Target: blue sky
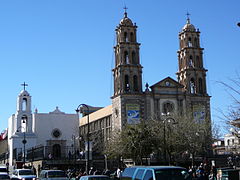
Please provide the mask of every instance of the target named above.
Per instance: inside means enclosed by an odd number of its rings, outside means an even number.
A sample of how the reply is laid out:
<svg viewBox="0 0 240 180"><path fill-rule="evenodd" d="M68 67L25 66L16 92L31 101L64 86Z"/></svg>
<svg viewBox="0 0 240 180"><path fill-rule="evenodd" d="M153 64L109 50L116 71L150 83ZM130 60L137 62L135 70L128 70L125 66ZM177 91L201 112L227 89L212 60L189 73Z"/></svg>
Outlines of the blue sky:
<svg viewBox="0 0 240 180"><path fill-rule="evenodd" d="M57 105L65 113L75 113L74 109L80 104L84 103L94 106L105 106L110 104L113 86L111 70L114 64L113 47L115 43L115 28L123 17L124 5L128 6L128 15L138 26L138 40L141 44L140 51L141 62L143 66L143 85L147 82L151 85L168 76L176 79L177 65L177 51L179 47L178 34L186 22L186 12L190 13L191 23L201 30L201 45L204 49L204 64L208 71L207 78L209 95L211 95L211 106L212 120L221 125L223 132L225 127L220 122L218 109L225 110L232 100L223 87L215 82L224 81L236 77L236 73L240 67L239 61L240 57L240 28L236 24L240 19L239 11L240 1L236 0L227 1L221 0L203 0L199 1L185 0L147 0L70 0L0 0L0 80L1 84L0 97L0 131L6 128L8 118L16 112L16 104L17 96L23 88L20 84L25 81L28 85L27 89L32 97L32 109L37 108L39 112L47 113L54 110Z"/></svg>

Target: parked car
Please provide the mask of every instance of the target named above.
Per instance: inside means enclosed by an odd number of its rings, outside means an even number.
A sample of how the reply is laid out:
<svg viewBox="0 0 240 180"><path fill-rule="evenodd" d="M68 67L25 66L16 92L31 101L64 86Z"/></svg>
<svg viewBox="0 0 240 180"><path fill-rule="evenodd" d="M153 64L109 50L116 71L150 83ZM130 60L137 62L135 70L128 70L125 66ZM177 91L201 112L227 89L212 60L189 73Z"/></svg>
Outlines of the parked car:
<svg viewBox="0 0 240 180"><path fill-rule="evenodd" d="M61 170L43 170L40 172L39 179L40 180L68 180L68 178L65 172Z"/></svg>
<svg viewBox="0 0 240 180"><path fill-rule="evenodd" d="M166 180L164 179L171 180L190 180L192 179L186 168L175 166L133 166L131 167L125 168L120 177L120 180L135 180L133 179L142 180Z"/></svg>
<svg viewBox="0 0 240 180"><path fill-rule="evenodd" d="M12 174L11 179L12 180L23 180L21 179L28 180L34 180L36 179L36 175L34 173L31 169L15 169Z"/></svg>
<svg viewBox="0 0 240 180"><path fill-rule="evenodd" d="M0 165L0 174L7 174L8 176L8 171L6 166L4 165Z"/></svg>
<svg viewBox="0 0 240 180"><path fill-rule="evenodd" d="M10 180L10 176L7 174L0 174L0 180Z"/></svg>
<svg viewBox="0 0 240 180"><path fill-rule="evenodd" d="M81 176L79 180L111 180L109 176L103 175L88 175L84 176Z"/></svg>

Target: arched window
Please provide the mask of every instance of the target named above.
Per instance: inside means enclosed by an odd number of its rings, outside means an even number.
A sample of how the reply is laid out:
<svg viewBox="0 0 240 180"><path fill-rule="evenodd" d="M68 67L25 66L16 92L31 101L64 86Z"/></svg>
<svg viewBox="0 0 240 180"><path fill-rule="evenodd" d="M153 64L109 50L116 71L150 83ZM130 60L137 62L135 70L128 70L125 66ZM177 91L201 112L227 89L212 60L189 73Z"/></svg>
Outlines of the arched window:
<svg viewBox="0 0 240 180"><path fill-rule="evenodd" d="M136 55L135 51L132 51L132 62L133 64L137 64Z"/></svg>
<svg viewBox="0 0 240 180"><path fill-rule="evenodd" d="M124 32L124 41L127 42L128 42L128 36L127 32Z"/></svg>
<svg viewBox="0 0 240 180"><path fill-rule="evenodd" d="M27 99L25 98L23 98L22 105L22 111L26 111L27 107Z"/></svg>
<svg viewBox="0 0 240 180"><path fill-rule="evenodd" d="M181 70L183 67L183 62L182 58L180 58L180 61L179 64Z"/></svg>
<svg viewBox="0 0 240 180"><path fill-rule="evenodd" d="M227 146L230 146L230 140L228 138L227 142Z"/></svg>
<svg viewBox="0 0 240 180"><path fill-rule="evenodd" d="M202 94L203 94L203 83L201 78L199 78L198 82L199 80L198 84L199 82L199 93Z"/></svg>
<svg viewBox="0 0 240 180"><path fill-rule="evenodd" d="M52 154L54 159L58 159L61 158L61 146L58 144L54 144L52 147Z"/></svg>
<svg viewBox="0 0 240 180"><path fill-rule="evenodd" d="M138 91L138 78L135 74L133 77L134 88L133 86L134 91Z"/></svg>
<svg viewBox="0 0 240 180"><path fill-rule="evenodd" d="M195 94L195 82L193 78L191 78L190 83L190 92L191 94Z"/></svg>
<svg viewBox="0 0 240 180"><path fill-rule="evenodd" d="M200 67L199 56L196 56L196 66L199 67Z"/></svg>
<svg viewBox="0 0 240 180"><path fill-rule="evenodd" d="M126 93L127 92L130 90L129 81L129 76L127 75L125 75L125 84L124 85Z"/></svg>
<svg viewBox="0 0 240 180"><path fill-rule="evenodd" d="M21 132L27 132L28 131L27 127L28 119L26 115L23 115L21 119L21 127L20 125L21 129Z"/></svg>
<svg viewBox="0 0 240 180"><path fill-rule="evenodd" d="M190 54L189 61L189 67L194 67L193 58Z"/></svg>
<svg viewBox="0 0 240 180"><path fill-rule="evenodd" d="M197 47L198 47L198 42L196 36L194 39L194 46Z"/></svg>
<svg viewBox="0 0 240 180"><path fill-rule="evenodd" d="M192 42L190 36L188 39L188 47L192 47Z"/></svg>
<svg viewBox="0 0 240 180"><path fill-rule="evenodd" d="M134 42L134 36L132 31L130 34L130 41L133 42Z"/></svg>
<svg viewBox="0 0 240 180"><path fill-rule="evenodd" d="M124 62L125 64L129 64L129 56L127 51L125 51L124 54Z"/></svg>
<svg viewBox="0 0 240 180"><path fill-rule="evenodd" d="M169 102L167 102L163 104L163 113L166 114L173 112L174 108L174 107L173 103Z"/></svg>

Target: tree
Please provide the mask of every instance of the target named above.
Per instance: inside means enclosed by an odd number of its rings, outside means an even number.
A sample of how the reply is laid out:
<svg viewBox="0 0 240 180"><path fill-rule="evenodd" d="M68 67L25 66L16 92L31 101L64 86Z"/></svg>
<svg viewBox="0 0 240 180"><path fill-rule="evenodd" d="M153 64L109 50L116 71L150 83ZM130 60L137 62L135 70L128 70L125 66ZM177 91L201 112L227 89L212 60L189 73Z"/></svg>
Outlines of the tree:
<svg viewBox="0 0 240 180"><path fill-rule="evenodd" d="M205 155L210 151L212 139L211 138L211 125L209 125L209 121L207 119L203 121L199 122L195 121L191 113L188 113L188 115L180 116L175 115L169 116L163 116L153 119L154 125L151 126L154 128L154 135L158 140L157 146L155 146L155 153L161 155L159 156L164 156L164 160L169 162L169 164L180 160L184 157L189 158L191 154L194 162L194 155L198 154Z"/></svg>
<svg viewBox="0 0 240 180"><path fill-rule="evenodd" d="M211 148L212 141L211 137L211 125L207 119L200 122L196 121L191 113L187 116L179 116L175 115L169 116L163 116L157 117L143 121L138 124L132 125L126 125L120 133L120 131L116 133L112 134L112 138L108 141L106 151L109 157L113 157L117 158L121 157L126 158L132 158L136 164L141 164L143 163L142 159L151 155L149 154L155 154L160 161L168 162L168 164L182 160L184 156L187 160L191 154L193 163L194 161L194 156L197 155L206 156L209 152Z"/></svg>
<svg viewBox="0 0 240 180"><path fill-rule="evenodd" d="M223 119L227 126L226 128L229 130L231 129L234 131L230 133L232 133L236 135L237 138L240 134L234 132L239 132L240 128L240 76L237 71L237 73L236 78L230 78L229 77L228 82L221 81L217 81L225 88L226 91L229 95L232 101L229 105L227 111L220 110L220 111L222 115L221 119Z"/></svg>
<svg viewBox="0 0 240 180"><path fill-rule="evenodd" d="M148 157L153 151L155 140L152 136L151 128L149 128L148 124L143 121L142 121L138 124L130 125L126 125L121 132L119 132L115 133L109 141L107 146L106 153L111 157L115 157L132 158L135 163L138 164L143 164L143 163L142 159Z"/></svg>

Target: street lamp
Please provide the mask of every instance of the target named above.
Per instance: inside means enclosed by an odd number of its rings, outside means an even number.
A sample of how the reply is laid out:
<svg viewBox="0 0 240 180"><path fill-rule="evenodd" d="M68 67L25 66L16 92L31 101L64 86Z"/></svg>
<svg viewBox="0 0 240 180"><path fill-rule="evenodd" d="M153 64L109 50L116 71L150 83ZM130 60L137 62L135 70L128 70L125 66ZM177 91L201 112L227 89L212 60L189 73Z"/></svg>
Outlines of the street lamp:
<svg viewBox="0 0 240 180"><path fill-rule="evenodd" d="M72 135L72 139L73 143L72 145L74 153L74 165L76 165L76 145L75 141L76 139L75 135Z"/></svg>
<svg viewBox="0 0 240 180"><path fill-rule="evenodd" d="M177 122L171 117L167 117L169 116L170 116L170 115L169 111L168 113L164 114L166 113L162 113L162 116L165 116L166 118L165 117L162 121L164 125L163 130L163 134L164 138L163 136L164 142L164 160L166 164L167 161L167 156L166 149L167 151L166 144L166 123L171 123L172 120L173 122L173 124L177 124ZM170 160L169 163L170 165Z"/></svg>
<svg viewBox="0 0 240 180"><path fill-rule="evenodd" d="M24 116L22 118L23 121L21 122L25 124L25 129L23 133L24 137L22 142L23 144L24 149L23 152L24 150L23 154L24 158L23 156L23 166L25 166L25 159L26 161L25 156L26 156L25 151L25 146L27 142L26 137L26 122L27 118L28 117Z"/></svg>
<svg viewBox="0 0 240 180"><path fill-rule="evenodd" d="M77 107L76 111L79 115L79 112L81 112L81 107L86 107L88 112L87 115L87 153L86 168L86 172L88 175L89 163L89 153L90 149L89 145L90 147L89 140L89 134L90 130L89 121L89 111L90 113L89 108L89 106L85 104L81 104Z"/></svg>

